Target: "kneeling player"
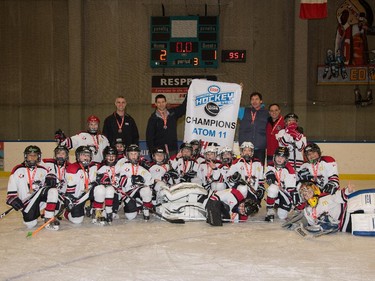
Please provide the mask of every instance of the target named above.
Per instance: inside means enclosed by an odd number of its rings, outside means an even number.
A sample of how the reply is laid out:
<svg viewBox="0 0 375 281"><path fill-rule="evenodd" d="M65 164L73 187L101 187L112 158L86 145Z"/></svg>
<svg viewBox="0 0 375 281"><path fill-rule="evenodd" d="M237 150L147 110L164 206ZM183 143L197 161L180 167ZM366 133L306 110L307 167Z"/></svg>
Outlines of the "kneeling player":
<svg viewBox="0 0 375 281"><path fill-rule="evenodd" d="M58 196L58 191L56 187L56 177L51 174L47 175L47 170L39 164L41 160L41 151L39 147L31 145L25 148L24 153L24 162L13 168L8 184L7 197L7 204L11 206L17 211L22 210L24 224L29 228L31 228L37 225L37 219L41 213L41 206L45 206L45 211L44 215L45 221L47 221L54 216L59 209ZM46 226L46 229L53 230L59 230L59 221L54 221Z"/></svg>

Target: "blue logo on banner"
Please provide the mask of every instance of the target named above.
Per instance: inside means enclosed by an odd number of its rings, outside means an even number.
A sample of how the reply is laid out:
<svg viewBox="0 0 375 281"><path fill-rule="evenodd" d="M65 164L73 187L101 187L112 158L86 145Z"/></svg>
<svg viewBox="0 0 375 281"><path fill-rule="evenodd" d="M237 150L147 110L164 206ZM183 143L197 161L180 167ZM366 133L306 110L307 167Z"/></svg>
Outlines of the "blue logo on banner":
<svg viewBox="0 0 375 281"><path fill-rule="evenodd" d="M234 100L234 92L219 92L221 91L220 87L219 87L215 85L211 85L208 89L208 93L203 94L196 97L195 102L195 106L200 106L205 105L209 103L213 103L221 107L228 104L233 104Z"/></svg>

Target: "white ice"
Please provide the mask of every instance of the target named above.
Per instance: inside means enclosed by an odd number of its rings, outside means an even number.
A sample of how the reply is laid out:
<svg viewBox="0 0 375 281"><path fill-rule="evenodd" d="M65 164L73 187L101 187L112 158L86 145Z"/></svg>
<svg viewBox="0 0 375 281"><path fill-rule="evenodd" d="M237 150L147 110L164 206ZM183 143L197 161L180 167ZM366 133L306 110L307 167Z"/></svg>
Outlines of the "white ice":
<svg viewBox="0 0 375 281"><path fill-rule="evenodd" d="M189 222L183 225L172 224L153 217L146 223L140 216L134 221L126 221L123 215L110 226L103 227L92 225L87 217L82 225L76 226L62 219L60 230L56 232L43 229L34 237L26 238L28 231L22 222L21 214L14 211L0 220L0 280L107 280L169 280L173 281L184 280L322 280L375 280L375 239L370 237L358 237L345 233L341 233L306 239L300 237L295 232L282 229L278 220L273 223L263 222L265 212L264 205L261 211L254 219L258 222L228 223L221 227L213 227L203 222ZM6 187L7 179L0 179L0 213L10 208L5 204ZM364 182L363 187L369 188L368 183Z"/></svg>

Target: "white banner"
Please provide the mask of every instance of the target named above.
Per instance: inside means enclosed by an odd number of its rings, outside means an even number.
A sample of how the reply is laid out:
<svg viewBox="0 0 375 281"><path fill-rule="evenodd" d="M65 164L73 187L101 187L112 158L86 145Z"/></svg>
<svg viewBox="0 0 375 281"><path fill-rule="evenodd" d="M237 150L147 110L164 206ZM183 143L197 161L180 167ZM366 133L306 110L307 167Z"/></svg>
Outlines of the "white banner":
<svg viewBox="0 0 375 281"><path fill-rule="evenodd" d="M210 142L214 142L221 146L228 146L232 148L233 145L242 91L240 84L194 79L189 87L188 94L187 108L185 120L185 128L184 141L190 142L195 139L202 141L203 147Z"/></svg>

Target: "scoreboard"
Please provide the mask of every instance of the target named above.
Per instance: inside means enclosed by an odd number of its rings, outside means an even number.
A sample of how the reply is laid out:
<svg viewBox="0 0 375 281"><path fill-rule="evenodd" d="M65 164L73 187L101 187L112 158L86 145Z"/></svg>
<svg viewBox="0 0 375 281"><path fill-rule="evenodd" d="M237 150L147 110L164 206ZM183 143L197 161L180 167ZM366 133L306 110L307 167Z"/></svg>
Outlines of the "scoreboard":
<svg viewBox="0 0 375 281"><path fill-rule="evenodd" d="M218 38L219 30L218 17L214 16L165 16L163 17L151 17L151 53L150 66L153 68L218 68Z"/></svg>

